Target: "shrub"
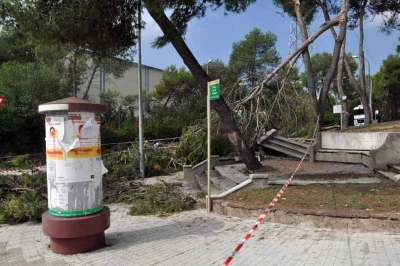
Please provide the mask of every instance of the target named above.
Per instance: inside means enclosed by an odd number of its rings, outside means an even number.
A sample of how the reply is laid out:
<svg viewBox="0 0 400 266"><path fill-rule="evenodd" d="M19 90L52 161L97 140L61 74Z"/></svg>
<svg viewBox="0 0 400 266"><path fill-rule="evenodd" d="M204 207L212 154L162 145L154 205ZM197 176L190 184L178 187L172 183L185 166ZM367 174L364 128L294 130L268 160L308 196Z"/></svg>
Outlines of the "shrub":
<svg viewBox="0 0 400 266"><path fill-rule="evenodd" d="M179 194L175 192L170 186L165 186L159 185L150 187L143 193L136 195L132 202L132 206L130 209L130 215L150 215L168 213L172 213L192 209L194 205L195 201L192 199L187 197L183 197Z"/></svg>
<svg viewBox="0 0 400 266"><path fill-rule="evenodd" d="M0 179L0 221L12 221L16 222L35 221L40 221L42 213L47 210L46 187L46 174L40 172L34 175L23 174L20 176L5 176Z"/></svg>

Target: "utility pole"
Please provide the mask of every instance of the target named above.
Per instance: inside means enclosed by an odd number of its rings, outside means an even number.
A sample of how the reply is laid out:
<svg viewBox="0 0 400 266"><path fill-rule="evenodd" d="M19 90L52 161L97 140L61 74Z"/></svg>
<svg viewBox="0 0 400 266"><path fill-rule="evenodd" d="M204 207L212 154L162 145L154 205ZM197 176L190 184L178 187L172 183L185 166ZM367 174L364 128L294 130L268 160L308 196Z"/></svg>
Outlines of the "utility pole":
<svg viewBox="0 0 400 266"><path fill-rule="evenodd" d="M142 97L142 68L141 47L141 1L139 2L138 11L138 90L139 102L138 100L139 108L139 140L140 172L140 178L144 178L145 176L144 163L144 157L143 136L143 118Z"/></svg>

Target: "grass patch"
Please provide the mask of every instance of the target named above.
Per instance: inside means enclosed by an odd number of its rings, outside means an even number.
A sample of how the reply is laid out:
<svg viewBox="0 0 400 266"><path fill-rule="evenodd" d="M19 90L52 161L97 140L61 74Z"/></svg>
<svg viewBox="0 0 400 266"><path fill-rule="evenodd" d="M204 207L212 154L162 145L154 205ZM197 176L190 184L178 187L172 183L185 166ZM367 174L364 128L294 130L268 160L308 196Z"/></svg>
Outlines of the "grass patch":
<svg viewBox="0 0 400 266"><path fill-rule="evenodd" d="M323 209L344 210L365 210L377 212L385 212L396 211L400 209L400 183L389 181L384 181L379 184L333 184L325 185L319 184L304 186L289 186L286 191L276 206L277 209L281 209L294 210L298 209L317 210ZM280 187L269 187L250 191L246 191L228 196L225 200L242 205L266 207L272 200L280 189Z"/></svg>

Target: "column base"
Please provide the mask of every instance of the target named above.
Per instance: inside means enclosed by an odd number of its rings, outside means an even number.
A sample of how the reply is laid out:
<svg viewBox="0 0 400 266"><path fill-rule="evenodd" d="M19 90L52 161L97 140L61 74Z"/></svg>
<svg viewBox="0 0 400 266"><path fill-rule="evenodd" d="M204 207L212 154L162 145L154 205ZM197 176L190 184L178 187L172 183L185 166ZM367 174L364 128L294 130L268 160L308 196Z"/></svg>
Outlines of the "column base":
<svg viewBox="0 0 400 266"><path fill-rule="evenodd" d="M50 237L50 248L54 253L68 255L89 252L101 248L105 243L105 236L104 231L110 227L110 211L108 207L104 206L102 211L96 213L91 215L80 217L59 217L50 215L47 211L42 214L42 224L43 232L45 235Z"/></svg>

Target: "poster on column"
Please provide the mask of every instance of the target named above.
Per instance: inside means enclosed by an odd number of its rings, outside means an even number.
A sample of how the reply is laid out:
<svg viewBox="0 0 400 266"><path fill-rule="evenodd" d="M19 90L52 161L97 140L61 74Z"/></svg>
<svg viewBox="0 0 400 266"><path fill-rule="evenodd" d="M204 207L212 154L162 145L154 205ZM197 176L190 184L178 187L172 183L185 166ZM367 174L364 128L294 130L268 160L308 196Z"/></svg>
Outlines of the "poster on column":
<svg viewBox="0 0 400 266"><path fill-rule="evenodd" d="M67 143L72 144L78 142L80 147L95 146L100 146L100 138L101 140L100 131L100 117L96 116L92 113L83 112L75 113L70 112L68 115L67 127L68 129L68 139Z"/></svg>
<svg viewBox="0 0 400 266"><path fill-rule="evenodd" d="M55 161L57 171L56 182L81 182L94 181L94 179L99 179L101 180L103 164L101 159L100 118L89 112L68 112L66 120L65 139L67 140L63 144L63 148L66 154L65 160L61 160Z"/></svg>
<svg viewBox="0 0 400 266"><path fill-rule="evenodd" d="M45 125L46 133L46 158L49 160L65 160L65 152L63 148L62 142L64 139L65 132L65 128L64 117L60 116L55 117L46 117L45 121L46 121Z"/></svg>
<svg viewBox="0 0 400 266"><path fill-rule="evenodd" d="M59 208L65 210L69 209L68 208L68 183L60 182L56 182L53 187L52 187L50 192L51 202L51 208Z"/></svg>

